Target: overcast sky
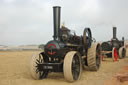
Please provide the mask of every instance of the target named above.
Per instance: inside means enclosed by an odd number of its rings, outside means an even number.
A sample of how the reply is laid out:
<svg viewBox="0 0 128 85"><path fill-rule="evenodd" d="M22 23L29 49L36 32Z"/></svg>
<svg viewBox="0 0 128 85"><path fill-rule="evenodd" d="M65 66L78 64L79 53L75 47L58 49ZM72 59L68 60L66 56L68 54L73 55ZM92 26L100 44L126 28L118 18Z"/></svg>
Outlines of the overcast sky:
<svg viewBox="0 0 128 85"><path fill-rule="evenodd" d="M83 34L83 31L85 27L90 27L92 31L92 36L98 41L106 41L111 39L112 37L112 27L115 26L118 28L117 32L117 36L120 40L123 35L127 40L128 38L128 0L0 0L0 45L17 45L36 44L47 43L48 41L52 39L53 33L53 9L52 7L57 5L61 6L61 25L64 21L67 27L72 30L75 30L76 34L81 35Z"/></svg>

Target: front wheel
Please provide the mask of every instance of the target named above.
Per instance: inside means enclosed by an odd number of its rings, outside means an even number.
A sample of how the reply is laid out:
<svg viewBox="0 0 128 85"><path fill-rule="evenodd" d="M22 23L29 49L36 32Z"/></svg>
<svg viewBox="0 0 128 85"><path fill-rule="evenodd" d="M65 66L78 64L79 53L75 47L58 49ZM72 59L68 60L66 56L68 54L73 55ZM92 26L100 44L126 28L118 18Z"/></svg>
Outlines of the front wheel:
<svg viewBox="0 0 128 85"><path fill-rule="evenodd" d="M116 62L118 58L118 53L116 48L114 47L113 46L112 53L112 57L113 61L115 61Z"/></svg>
<svg viewBox="0 0 128 85"><path fill-rule="evenodd" d="M44 59L45 55L42 51L42 53L38 53L34 54L31 58L30 65L30 70L31 76L35 79L43 79L47 77L48 73L48 71L43 71L39 69L39 64L40 64L44 63Z"/></svg>

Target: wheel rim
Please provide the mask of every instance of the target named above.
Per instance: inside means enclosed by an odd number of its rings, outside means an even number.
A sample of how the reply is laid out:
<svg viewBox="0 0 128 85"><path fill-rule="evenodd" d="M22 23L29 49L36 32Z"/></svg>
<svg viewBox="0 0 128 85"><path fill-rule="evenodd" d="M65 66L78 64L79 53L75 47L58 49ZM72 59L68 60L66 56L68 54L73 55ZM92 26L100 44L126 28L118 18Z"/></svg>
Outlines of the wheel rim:
<svg viewBox="0 0 128 85"><path fill-rule="evenodd" d="M117 60L117 49L115 47L114 52L114 58L116 62Z"/></svg>
<svg viewBox="0 0 128 85"><path fill-rule="evenodd" d="M80 63L78 55L75 54L73 58L72 65L72 69L73 79L76 80L77 80L80 74Z"/></svg>

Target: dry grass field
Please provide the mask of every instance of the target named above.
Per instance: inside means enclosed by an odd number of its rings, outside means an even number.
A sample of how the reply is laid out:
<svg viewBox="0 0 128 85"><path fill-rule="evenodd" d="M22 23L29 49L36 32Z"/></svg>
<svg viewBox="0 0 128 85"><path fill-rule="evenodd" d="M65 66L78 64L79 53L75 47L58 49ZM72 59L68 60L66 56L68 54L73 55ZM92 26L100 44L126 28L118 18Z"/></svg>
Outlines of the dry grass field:
<svg viewBox="0 0 128 85"><path fill-rule="evenodd" d="M0 54L0 85L73 85L71 84L78 85L103 85L103 83L106 79L107 80L116 73L120 71L121 68L127 65L128 65L128 58L123 59L118 61L119 62L113 62L112 59L105 59L101 66L100 70L96 72L94 72L83 70L82 75L79 81L73 82L75 83L70 83L65 80L63 74L61 73L50 73L48 77L49 78L47 78L43 80L34 80L31 76L29 72L29 67L30 57L35 53L39 51L36 51L5 51L1 51Z"/></svg>

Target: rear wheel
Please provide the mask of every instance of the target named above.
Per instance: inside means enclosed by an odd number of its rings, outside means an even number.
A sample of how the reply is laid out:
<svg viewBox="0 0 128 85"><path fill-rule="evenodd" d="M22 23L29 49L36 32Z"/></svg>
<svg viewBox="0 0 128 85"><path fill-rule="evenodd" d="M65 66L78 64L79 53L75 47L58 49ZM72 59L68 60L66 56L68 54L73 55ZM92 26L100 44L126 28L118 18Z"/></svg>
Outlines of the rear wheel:
<svg viewBox="0 0 128 85"><path fill-rule="evenodd" d="M119 50L119 58L121 59L126 57L126 49L123 47L122 46Z"/></svg>
<svg viewBox="0 0 128 85"><path fill-rule="evenodd" d="M31 76L35 79L43 79L47 77L48 73L48 71L41 71L39 68L39 64L45 63L44 62L44 55L46 57L44 53L42 52L43 53L38 53L34 54L31 58L30 64L30 68Z"/></svg>
<svg viewBox="0 0 128 85"><path fill-rule="evenodd" d="M63 68L64 76L67 81L72 82L79 79L81 74L82 69L81 58L79 54L75 51L71 51L67 53L64 59L64 63Z"/></svg>
<svg viewBox="0 0 128 85"><path fill-rule="evenodd" d="M97 71L99 69L101 62L101 49L100 44L94 43L90 46L92 47L88 49L87 61L89 69L92 71Z"/></svg>

